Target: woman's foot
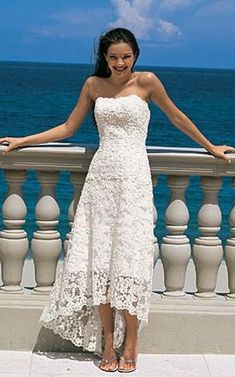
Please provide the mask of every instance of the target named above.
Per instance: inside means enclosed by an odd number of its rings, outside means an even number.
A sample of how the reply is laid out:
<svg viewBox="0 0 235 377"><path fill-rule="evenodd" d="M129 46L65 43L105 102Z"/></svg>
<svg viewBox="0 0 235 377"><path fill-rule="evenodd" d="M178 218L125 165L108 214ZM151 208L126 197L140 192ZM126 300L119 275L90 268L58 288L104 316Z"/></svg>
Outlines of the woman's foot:
<svg viewBox="0 0 235 377"><path fill-rule="evenodd" d="M121 372L125 372L125 373L134 371L136 368L138 351L137 350L137 337L132 337L130 338L125 340L125 343L123 352L119 360L118 371Z"/></svg>
<svg viewBox="0 0 235 377"><path fill-rule="evenodd" d="M112 372L116 371L118 368L118 359L115 350L111 347L106 347L103 352L102 357L99 363L99 368L103 370L103 371Z"/></svg>
<svg viewBox="0 0 235 377"><path fill-rule="evenodd" d="M132 371L136 370L137 358L134 359L130 359L128 358L124 355L122 355L119 360L118 371L121 372L127 373L130 372L134 372Z"/></svg>

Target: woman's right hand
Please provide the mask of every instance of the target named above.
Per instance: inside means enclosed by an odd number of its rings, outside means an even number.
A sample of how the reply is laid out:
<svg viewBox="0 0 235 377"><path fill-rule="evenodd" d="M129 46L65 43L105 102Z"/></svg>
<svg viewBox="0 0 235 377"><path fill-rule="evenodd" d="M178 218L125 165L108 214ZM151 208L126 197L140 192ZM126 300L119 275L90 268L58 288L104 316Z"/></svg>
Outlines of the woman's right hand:
<svg viewBox="0 0 235 377"><path fill-rule="evenodd" d="M4 155L6 154L10 151L19 147L23 145L23 139L25 138L19 137L16 138L12 137L3 137L5 138L0 138L0 144L7 145L7 148L2 151L3 156Z"/></svg>

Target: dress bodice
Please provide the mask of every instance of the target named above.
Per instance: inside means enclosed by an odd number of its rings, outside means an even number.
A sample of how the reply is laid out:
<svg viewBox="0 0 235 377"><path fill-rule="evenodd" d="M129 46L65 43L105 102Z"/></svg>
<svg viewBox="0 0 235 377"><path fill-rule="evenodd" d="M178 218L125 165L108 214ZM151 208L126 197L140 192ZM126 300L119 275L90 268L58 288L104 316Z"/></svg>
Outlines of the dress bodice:
<svg viewBox="0 0 235 377"><path fill-rule="evenodd" d="M99 133L99 147L93 157L87 179L94 179L94 175L98 179L115 179L119 178L124 179L131 176L136 182L142 180L149 179L148 160L146 149L146 140L150 115L149 108L147 102L137 95L136 94L114 98L106 97L97 97L94 111Z"/></svg>
<svg viewBox="0 0 235 377"><path fill-rule="evenodd" d="M144 146L147 137L148 125L150 117L150 113L147 102L139 96L135 94L125 96L121 96L116 98L104 97L97 97L94 111L100 138L100 146L109 146L114 144L118 147L124 146L125 148L131 145Z"/></svg>

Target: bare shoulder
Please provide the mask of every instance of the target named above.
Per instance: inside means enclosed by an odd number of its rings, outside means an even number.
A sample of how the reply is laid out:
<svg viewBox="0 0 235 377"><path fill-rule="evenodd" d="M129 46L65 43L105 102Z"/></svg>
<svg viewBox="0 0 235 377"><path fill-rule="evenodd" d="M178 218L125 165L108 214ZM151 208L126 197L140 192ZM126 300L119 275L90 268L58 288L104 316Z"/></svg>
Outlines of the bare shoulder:
<svg viewBox="0 0 235 377"><path fill-rule="evenodd" d="M137 78L139 85L144 87L146 88L151 87L154 82L155 86L157 83L160 83L160 81L156 74L152 73L154 72L147 71L143 71L141 72L137 72Z"/></svg>
<svg viewBox="0 0 235 377"><path fill-rule="evenodd" d="M95 77L90 76L85 80L82 90L82 94L86 96L89 100L93 101L93 95L94 81Z"/></svg>
<svg viewBox="0 0 235 377"><path fill-rule="evenodd" d="M103 86L103 81L104 79L100 77L96 76L92 76L88 77L84 84L86 87L88 91L90 97L94 100L97 96L97 91L99 91L99 88Z"/></svg>
<svg viewBox="0 0 235 377"><path fill-rule="evenodd" d="M152 72L140 72L138 79L139 81L139 85L144 89L147 94L148 92L148 98L156 103L163 99L164 98L166 98L166 91L163 84L157 76L157 75Z"/></svg>
<svg viewBox="0 0 235 377"><path fill-rule="evenodd" d="M87 85L92 86L92 85L96 85L98 83L103 79L97 76L89 76L86 80Z"/></svg>
<svg viewBox="0 0 235 377"><path fill-rule="evenodd" d="M86 80L84 84L84 87L89 91L91 91L92 87L94 86L95 78L96 77L90 76L86 79Z"/></svg>
<svg viewBox="0 0 235 377"><path fill-rule="evenodd" d="M96 77L90 76L84 81L82 88L80 92L79 99L79 103L83 102L84 104L85 102L91 104L94 102L95 94L94 95L96 86L95 82Z"/></svg>

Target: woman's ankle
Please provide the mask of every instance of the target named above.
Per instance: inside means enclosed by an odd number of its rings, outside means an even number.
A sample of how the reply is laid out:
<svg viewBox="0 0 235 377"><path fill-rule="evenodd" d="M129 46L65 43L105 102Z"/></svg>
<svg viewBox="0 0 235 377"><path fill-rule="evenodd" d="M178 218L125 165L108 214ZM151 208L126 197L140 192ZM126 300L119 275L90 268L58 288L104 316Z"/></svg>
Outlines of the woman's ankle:
<svg viewBox="0 0 235 377"><path fill-rule="evenodd" d="M123 350L124 354L137 354L138 352L138 338L137 336L133 334L134 335L127 335L125 338L124 346Z"/></svg>
<svg viewBox="0 0 235 377"><path fill-rule="evenodd" d="M113 334L111 333L106 333L108 334L104 334L104 351L109 352L109 351L112 352L114 350L113 345Z"/></svg>
<svg viewBox="0 0 235 377"><path fill-rule="evenodd" d="M104 333L104 340L105 344L108 343L113 343L113 333L109 333L111 332L107 333Z"/></svg>

